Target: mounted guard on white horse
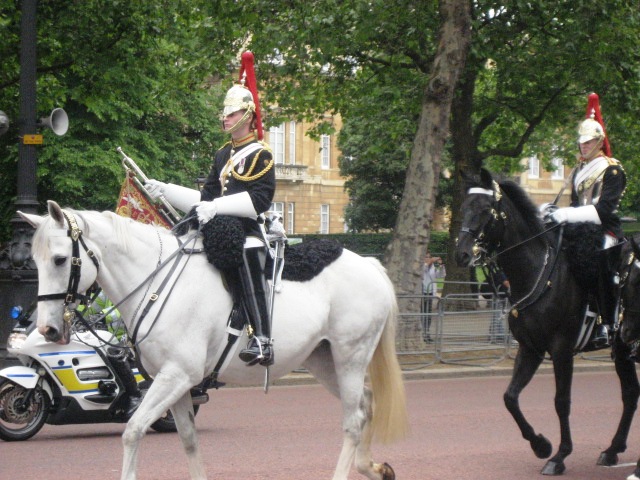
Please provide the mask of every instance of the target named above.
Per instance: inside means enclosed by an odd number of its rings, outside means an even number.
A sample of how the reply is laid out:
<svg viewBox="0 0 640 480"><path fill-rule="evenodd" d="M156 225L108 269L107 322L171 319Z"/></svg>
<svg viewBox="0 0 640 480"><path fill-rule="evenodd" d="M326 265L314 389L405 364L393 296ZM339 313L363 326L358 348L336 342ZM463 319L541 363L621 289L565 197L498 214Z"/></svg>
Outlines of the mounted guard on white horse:
<svg viewBox="0 0 640 480"><path fill-rule="evenodd" d="M109 212L75 211L48 201L48 217L19 213L36 228L31 251L39 274L38 330L50 341L69 342L69 326L81 294L97 281L120 311L140 363L154 381L123 433L124 454L122 480L135 480L139 445L150 425L170 407L187 457L191 479L206 479L197 440L190 389L205 378L204 387L230 382L242 385L255 385L270 374L279 378L300 367L306 368L318 381L341 401L343 441L333 480L347 480L351 465L370 480L390 480L396 477L388 463L373 463L370 450L373 438L388 442L405 434L407 421L403 380L395 349L395 330L398 310L394 288L379 260L358 256L333 242L311 242L289 247L281 281L274 275L269 289L278 299L268 303L264 270L266 247L256 217L268 209L273 195L274 169L270 151L254 136L234 137L257 117L253 113L250 98L236 86L226 99L229 104L243 98L245 108L230 112L226 118L240 115L241 123L225 123L225 129L233 128L232 141L218 152L203 192L149 180L149 190L155 195L164 195L180 209L190 210L193 204L205 238L192 231L177 236L163 227L142 224ZM238 359L235 339L249 337ZM226 229L241 233L240 237L214 233ZM273 352L272 336L277 339L277 357ZM226 255L228 244L235 253ZM256 143L250 153L244 149ZM368 373L370 388L364 384Z"/></svg>

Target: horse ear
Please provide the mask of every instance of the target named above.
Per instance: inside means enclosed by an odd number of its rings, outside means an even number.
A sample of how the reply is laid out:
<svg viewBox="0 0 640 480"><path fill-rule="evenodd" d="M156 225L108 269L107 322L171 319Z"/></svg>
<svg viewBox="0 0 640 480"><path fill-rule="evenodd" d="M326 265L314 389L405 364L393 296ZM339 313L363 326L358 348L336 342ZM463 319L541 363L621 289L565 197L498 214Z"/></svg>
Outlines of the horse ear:
<svg viewBox="0 0 640 480"><path fill-rule="evenodd" d="M461 169L460 174L462 180L465 187L465 192L469 189L477 186L480 184L479 179L477 175L468 173L468 171Z"/></svg>
<svg viewBox="0 0 640 480"><path fill-rule="evenodd" d="M34 228L36 228L41 224L44 219L40 216L31 214L27 214L17 210L17 214Z"/></svg>
<svg viewBox="0 0 640 480"><path fill-rule="evenodd" d="M489 189L493 189L493 179L491 174L487 169L483 168L482 168L480 172L480 177L482 186L485 188Z"/></svg>
<svg viewBox="0 0 640 480"><path fill-rule="evenodd" d="M63 228L65 224L63 212L62 208L56 202L52 200L48 200L47 202L49 214L53 220L57 222Z"/></svg>

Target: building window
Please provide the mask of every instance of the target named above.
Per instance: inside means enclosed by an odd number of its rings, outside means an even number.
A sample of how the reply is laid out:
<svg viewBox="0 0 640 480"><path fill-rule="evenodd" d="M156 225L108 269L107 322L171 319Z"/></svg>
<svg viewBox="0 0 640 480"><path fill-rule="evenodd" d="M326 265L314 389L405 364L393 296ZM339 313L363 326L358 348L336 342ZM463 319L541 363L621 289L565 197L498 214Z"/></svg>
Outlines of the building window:
<svg viewBox="0 0 640 480"><path fill-rule="evenodd" d="M288 154L289 160L289 164L294 165L296 164L296 122L292 120L289 124L289 156Z"/></svg>
<svg viewBox="0 0 640 480"><path fill-rule="evenodd" d="M324 169L330 169L330 135L321 135L321 167Z"/></svg>
<svg viewBox="0 0 640 480"><path fill-rule="evenodd" d="M539 178L539 159L535 156L528 158L528 174L529 178Z"/></svg>
<svg viewBox="0 0 640 480"><path fill-rule="evenodd" d="M287 211L286 224L285 226L287 235L288 234L293 234L295 230L294 230L295 208L295 203L288 203L287 207Z"/></svg>
<svg viewBox="0 0 640 480"><path fill-rule="evenodd" d="M320 234L329 234L329 206L330 205L326 204L321 205L320 217Z"/></svg>
<svg viewBox="0 0 640 480"><path fill-rule="evenodd" d="M284 123L279 126L270 128L269 133L270 146L272 151L273 157L276 164L284 164L284 136L285 128Z"/></svg>
<svg viewBox="0 0 640 480"><path fill-rule="evenodd" d="M270 211L272 216L276 216L282 219L284 218L283 214L284 210L284 202L273 202L271 205Z"/></svg>
<svg viewBox="0 0 640 480"><path fill-rule="evenodd" d="M552 179L564 179L564 166L563 159L558 157L552 159L552 164L554 167L554 169L552 173Z"/></svg>

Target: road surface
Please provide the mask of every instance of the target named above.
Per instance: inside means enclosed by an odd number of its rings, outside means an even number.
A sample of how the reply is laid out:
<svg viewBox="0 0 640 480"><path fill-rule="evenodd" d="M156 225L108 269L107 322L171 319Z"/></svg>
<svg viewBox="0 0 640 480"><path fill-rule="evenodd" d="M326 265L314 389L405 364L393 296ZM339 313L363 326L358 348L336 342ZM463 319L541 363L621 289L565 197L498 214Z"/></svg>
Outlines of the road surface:
<svg viewBox="0 0 640 480"><path fill-rule="evenodd" d="M327 480L331 478L341 445L339 403L319 385L272 387L267 396L258 388L229 388L211 392L211 401L202 407L196 419L203 456L209 479L278 480ZM392 445L373 445L374 461L386 461L394 467L398 480L490 480L543 479L539 473L545 462L533 454L503 405L502 396L508 382L507 376L414 380L406 382L411 431L407 439ZM120 437L125 425L105 424L101 425L47 426L30 441L0 444L0 478L20 480L115 480L120 478L122 451ZM629 450L621 455L619 467L605 468L594 465L600 451L607 447L619 418L620 404L619 386L612 367L611 372L578 373L574 380L572 411L573 454L566 460L566 480L623 480L632 472L640 451L640 426L634 424L629 441ZM150 432L142 442L139 463L139 479L144 480L188 479L186 460L177 435ZM553 376L539 373L521 396L521 406L536 430L549 438L557 449L559 430L553 404ZM364 479L352 469L349 480Z"/></svg>

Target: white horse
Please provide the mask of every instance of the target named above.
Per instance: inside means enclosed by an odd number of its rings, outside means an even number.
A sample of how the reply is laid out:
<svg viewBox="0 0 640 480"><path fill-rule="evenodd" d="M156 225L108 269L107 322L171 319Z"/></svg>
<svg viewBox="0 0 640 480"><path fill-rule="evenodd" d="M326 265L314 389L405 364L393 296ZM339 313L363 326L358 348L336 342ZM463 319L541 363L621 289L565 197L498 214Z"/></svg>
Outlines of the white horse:
<svg viewBox="0 0 640 480"><path fill-rule="evenodd" d="M200 455L189 389L213 371L227 339L226 324L233 303L219 272L207 262L204 254L185 255L165 263L181 246L178 238L165 229L143 224L106 212L62 210L56 202L48 201L48 216L18 213L37 229L33 238L32 253L39 275L38 329L48 340L62 343L69 342L68 318L59 300L73 290L84 293L96 280L120 310L130 333L134 330L142 312L150 307L138 327L137 346L141 363L154 380L141 405L129 421L123 434L124 449L122 479L135 480L139 445L150 425L168 409L172 411L187 458L191 479L205 479L206 473ZM343 445L334 474L333 480L347 480L351 464L368 479L385 480L396 478L390 465L372 462L370 447L373 437L384 442L398 439L406 433L407 421L404 387L395 349L395 323L397 308L394 289L380 262L345 251L314 279L304 282L284 281L274 303L272 335L274 339L275 362L270 368L270 376L277 379L302 365L342 402ZM248 385L259 384L265 375L264 367L248 367L234 355L230 355L220 374L219 381ZM368 370L371 389L364 385ZM149 301L156 292L157 301Z"/></svg>

